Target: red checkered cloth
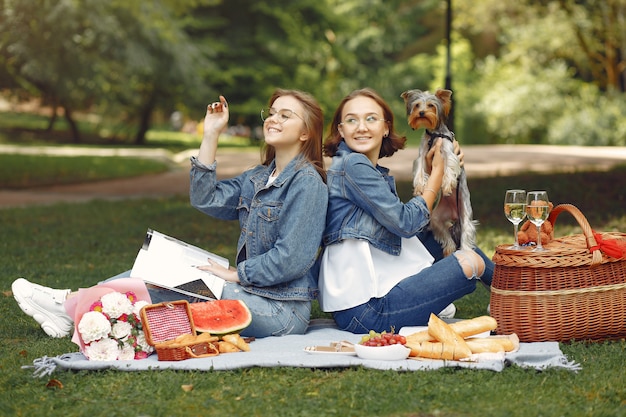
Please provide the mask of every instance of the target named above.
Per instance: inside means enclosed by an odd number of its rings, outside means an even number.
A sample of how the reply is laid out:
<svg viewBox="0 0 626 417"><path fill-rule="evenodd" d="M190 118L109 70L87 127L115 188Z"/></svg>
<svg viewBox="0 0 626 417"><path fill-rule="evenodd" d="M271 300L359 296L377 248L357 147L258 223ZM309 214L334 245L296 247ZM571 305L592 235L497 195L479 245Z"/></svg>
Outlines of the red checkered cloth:
<svg viewBox="0 0 626 417"><path fill-rule="evenodd" d="M191 326L190 318L188 314L188 310L186 304L166 304L161 307L146 309L145 312L152 342L158 343L173 339L184 334L195 334Z"/></svg>

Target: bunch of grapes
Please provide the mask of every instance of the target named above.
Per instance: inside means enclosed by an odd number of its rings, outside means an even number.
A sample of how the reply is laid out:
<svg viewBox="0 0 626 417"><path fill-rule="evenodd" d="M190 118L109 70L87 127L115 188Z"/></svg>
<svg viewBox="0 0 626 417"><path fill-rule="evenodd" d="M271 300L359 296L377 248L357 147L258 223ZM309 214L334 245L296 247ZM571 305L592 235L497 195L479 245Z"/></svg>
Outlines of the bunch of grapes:
<svg viewBox="0 0 626 417"><path fill-rule="evenodd" d="M385 331L381 333L378 333L372 330L370 330L369 334L365 335L361 338L360 344L366 346L386 346L390 345L399 344L403 345L407 342L405 336L400 335L393 332L388 333Z"/></svg>

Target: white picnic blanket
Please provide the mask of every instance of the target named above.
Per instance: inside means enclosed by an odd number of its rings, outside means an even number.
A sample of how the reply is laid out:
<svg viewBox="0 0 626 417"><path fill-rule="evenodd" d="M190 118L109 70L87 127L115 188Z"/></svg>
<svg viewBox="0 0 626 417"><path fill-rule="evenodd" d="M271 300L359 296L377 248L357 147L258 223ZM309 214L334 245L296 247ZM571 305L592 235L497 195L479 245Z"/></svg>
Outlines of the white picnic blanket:
<svg viewBox="0 0 626 417"><path fill-rule="evenodd" d="M556 367L576 371L581 369L579 365L568 360L559 348L559 342L521 343L518 351L504 355L494 355L485 357L475 362L417 359L412 358L394 361L366 360L355 356L331 353L312 353L304 350L309 346L328 346L333 342L344 340L357 343L361 336L339 330L329 323L323 322L311 326L307 334L257 339L251 343L249 352L223 354L211 357L178 361L159 361L156 354L142 360L100 362L87 360L85 356L78 352L65 354L55 357L45 357L36 359L32 365L23 368L34 368L34 376L42 376L49 375L57 369L78 370L96 370L113 369L121 371L154 371L170 369L174 370L215 371L257 367L341 368L359 366L371 369L405 371L433 370L445 367L455 367L473 369L482 369L500 372L508 365L514 364L521 367L539 370Z"/></svg>

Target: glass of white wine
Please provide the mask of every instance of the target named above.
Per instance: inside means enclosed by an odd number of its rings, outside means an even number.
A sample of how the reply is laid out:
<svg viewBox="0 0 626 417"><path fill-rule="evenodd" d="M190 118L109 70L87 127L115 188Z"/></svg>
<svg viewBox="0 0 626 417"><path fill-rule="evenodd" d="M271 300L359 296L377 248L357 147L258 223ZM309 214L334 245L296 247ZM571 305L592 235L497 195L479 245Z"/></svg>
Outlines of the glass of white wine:
<svg viewBox="0 0 626 417"><path fill-rule="evenodd" d="M526 205L527 203L525 190L517 189L511 189L506 191L504 205L504 212L506 217L514 226L514 244L507 249L519 250L524 248L519 245L518 236L518 226L523 220L526 215Z"/></svg>
<svg viewBox="0 0 626 417"><path fill-rule="evenodd" d="M537 247L532 251L547 251L542 245L541 238L541 226L548 217L550 210L548 196L546 191L532 191L527 193L527 198L526 213L528 218L537 228Z"/></svg>

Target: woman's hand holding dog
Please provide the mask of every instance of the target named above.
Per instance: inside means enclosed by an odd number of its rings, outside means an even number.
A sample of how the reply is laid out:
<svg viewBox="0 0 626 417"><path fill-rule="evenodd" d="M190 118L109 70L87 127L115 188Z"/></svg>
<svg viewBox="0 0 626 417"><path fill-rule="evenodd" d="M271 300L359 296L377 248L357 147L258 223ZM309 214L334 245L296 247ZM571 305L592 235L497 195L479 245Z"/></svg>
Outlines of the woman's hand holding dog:
<svg viewBox="0 0 626 417"><path fill-rule="evenodd" d="M459 143L455 138L453 142L454 149L454 153L458 156L459 160L459 164L461 168L462 167L464 166L464 154L461 148L460 147Z"/></svg>
<svg viewBox="0 0 626 417"><path fill-rule="evenodd" d="M433 175L433 169L442 173L444 169L444 162L443 157L441 151L442 142L442 138L436 138L435 142L429 151L426 156L426 171L429 175Z"/></svg>
<svg viewBox="0 0 626 417"><path fill-rule="evenodd" d="M443 157L441 149L442 145L442 139L438 137L426 156L426 169L428 170L429 174L428 180L422 196L428 207L431 213L440 197L442 183L445 165L445 161Z"/></svg>

